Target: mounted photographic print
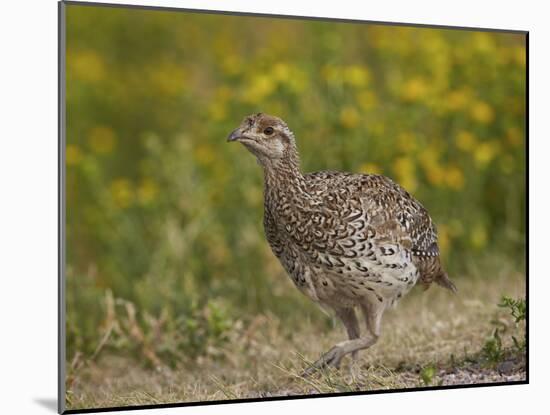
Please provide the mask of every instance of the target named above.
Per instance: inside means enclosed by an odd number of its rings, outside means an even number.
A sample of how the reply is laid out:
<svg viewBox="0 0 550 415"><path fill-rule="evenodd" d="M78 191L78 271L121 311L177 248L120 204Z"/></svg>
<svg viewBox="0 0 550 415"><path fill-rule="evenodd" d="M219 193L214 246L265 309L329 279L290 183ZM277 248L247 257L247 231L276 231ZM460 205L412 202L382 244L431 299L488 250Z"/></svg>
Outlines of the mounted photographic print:
<svg viewBox="0 0 550 415"><path fill-rule="evenodd" d="M527 382L527 177L527 32L129 6L68 2L60 2L60 347L59 410L63 412L316 397Z"/></svg>

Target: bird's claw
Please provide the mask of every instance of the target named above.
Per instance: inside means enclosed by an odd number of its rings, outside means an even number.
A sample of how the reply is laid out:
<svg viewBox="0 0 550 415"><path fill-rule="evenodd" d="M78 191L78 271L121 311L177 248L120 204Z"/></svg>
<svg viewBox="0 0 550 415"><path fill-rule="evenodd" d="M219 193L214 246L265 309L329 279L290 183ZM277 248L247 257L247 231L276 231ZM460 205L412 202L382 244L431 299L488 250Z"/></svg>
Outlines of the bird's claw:
<svg viewBox="0 0 550 415"><path fill-rule="evenodd" d="M330 366L338 368L342 359L343 355L341 348L337 346L335 346L323 355L315 362L303 372L302 371L301 377L307 377L319 370Z"/></svg>

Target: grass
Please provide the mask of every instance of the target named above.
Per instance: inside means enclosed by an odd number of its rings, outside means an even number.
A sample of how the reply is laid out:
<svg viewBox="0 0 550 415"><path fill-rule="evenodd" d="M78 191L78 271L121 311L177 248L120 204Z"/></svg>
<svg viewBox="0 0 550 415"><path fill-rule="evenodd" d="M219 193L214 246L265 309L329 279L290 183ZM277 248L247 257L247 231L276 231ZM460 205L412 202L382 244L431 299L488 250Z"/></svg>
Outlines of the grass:
<svg viewBox="0 0 550 415"><path fill-rule="evenodd" d="M71 409L230 399L359 391L469 383L486 383L525 379L525 350L517 347L519 339L524 338L524 321L517 318L523 307L513 299L525 297L525 277L522 273L503 272L498 275L474 278L456 278L460 293L456 296L434 286L425 293L418 287L394 309L386 312L380 341L368 350L361 353L359 360L352 368L350 358L345 359L340 369L327 369L310 378L299 377L302 369L337 342L345 338L343 327L335 323L331 329L304 320L298 329L290 329L283 319L271 314L256 315L248 324L238 321L228 330L225 344L191 360L184 360L174 368L147 364L145 356L142 361L106 351L100 352L88 359L72 363L68 380L67 407Z"/></svg>

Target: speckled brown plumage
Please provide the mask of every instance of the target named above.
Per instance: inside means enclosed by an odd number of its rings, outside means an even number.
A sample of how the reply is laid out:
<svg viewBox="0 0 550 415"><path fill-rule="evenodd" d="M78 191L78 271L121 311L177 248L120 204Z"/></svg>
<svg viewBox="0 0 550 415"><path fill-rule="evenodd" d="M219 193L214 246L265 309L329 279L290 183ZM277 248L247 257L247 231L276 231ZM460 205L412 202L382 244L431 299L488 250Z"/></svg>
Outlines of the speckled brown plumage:
<svg viewBox="0 0 550 415"><path fill-rule="evenodd" d="M312 369L329 364L337 366L344 355L371 346L379 336L381 316L387 307L393 305L418 282L428 287L433 281L456 292L455 287L443 269L440 261L436 229L426 209L404 189L390 179L381 175L359 174L330 171L302 174L294 135L283 121L276 117L260 113L245 118L240 127L231 133L229 140L241 142L255 155L264 172L264 226L268 243L296 286L306 295L324 307L333 309L346 327L350 340L338 344L313 365ZM365 315L367 326L366 336L361 337L354 309L359 307Z"/></svg>

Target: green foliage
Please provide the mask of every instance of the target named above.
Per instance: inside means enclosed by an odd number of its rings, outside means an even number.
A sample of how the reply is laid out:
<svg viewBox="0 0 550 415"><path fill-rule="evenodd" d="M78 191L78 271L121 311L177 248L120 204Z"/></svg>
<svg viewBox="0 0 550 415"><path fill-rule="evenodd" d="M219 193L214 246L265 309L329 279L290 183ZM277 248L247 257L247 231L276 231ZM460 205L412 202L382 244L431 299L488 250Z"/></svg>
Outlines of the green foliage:
<svg viewBox="0 0 550 415"><path fill-rule="evenodd" d="M420 372L420 378L422 382L425 386L428 386L432 384L437 373L436 367L433 365L429 365L424 367L423 367Z"/></svg>
<svg viewBox="0 0 550 415"><path fill-rule="evenodd" d="M249 113L263 111L281 116L296 133L304 170L335 169L386 174L400 182L428 208L438 225L440 247L451 274L456 275L491 250L498 258L508 257L518 269L524 265L525 231L525 48L523 35L368 25L182 13L67 5L67 145L66 149L67 251L67 337L70 359L78 350L91 356L105 331L105 295L110 291L120 304L128 331L131 326L125 304L132 304L136 314L135 323L147 340L159 320L167 334L183 330L187 337L169 336L149 347L159 356L198 356L223 338L225 323L269 310L289 317L286 324L323 323L323 316L293 288L267 246L262 229L262 174L251 155L238 145L225 143L225 137ZM108 345L129 351L129 334L109 337ZM135 353L143 353L142 342Z"/></svg>
<svg viewBox="0 0 550 415"><path fill-rule="evenodd" d="M526 317L526 303L525 299L513 299L507 296L503 296L498 306L507 310L514 320L514 334L509 335L513 342L514 348L513 352L521 354L525 353L526 344L525 331L524 327L519 327L524 325ZM509 351L503 346L502 334L509 332L509 328L507 324L497 320L493 323L498 327L495 328L491 337L486 342L482 350L482 353L487 361L491 364L495 364L501 362L506 356ZM518 333L521 333L521 339L518 339Z"/></svg>
<svg viewBox="0 0 550 415"><path fill-rule="evenodd" d="M526 303L525 299L513 299L504 295L498 306L509 310L510 315L515 319L516 330L521 323L526 321ZM518 339L516 335L513 335L512 338L515 347L518 352L524 352L526 348L526 339L524 334L521 339Z"/></svg>
<svg viewBox="0 0 550 415"><path fill-rule="evenodd" d="M199 355L205 350L209 350L211 354L215 347L222 346L227 340L227 334L232 325L232 321L228 320L227 314L222 306L211 301L202 309L194 307L189 315L184 317L179 328L184 335L182 344L180 345L181 350L190 353L192 358Z"/></svg>
<svg viewBox="0 0 550 415"><path fill-rule="evenodd" d="M483 355L489 363L494 364L498 363L502 361L504 356L504 352L502 344L502 340L498 328L496 328L493 333L492 337L487 340L482 350Z"/></svg>
<svg viewBox="0 0 550 415"><path fill-rule="evenodd" d="M75 353L79 350L87 353L88 357L94 358L104 349L108 349L115 354L140 356L147 365L156 366L166 364L174 366L178 363L189 363L198 357L223 358L223 347L228 339L228 334L236 322L230 320L223 304L211 300L202 306L194 302L188 310L180 310L180 315L171 316L165 307L157 318L146 311L137 310L133 303L113 296L112 291L107 291L101 305L103 310L100 321L96 322L101 335L81 344L69 344L69 353ZM77 332L71 332L69 338L81 339Z"/></svg>
<svg viewBox="0 0 550 415"><path fill-rule="evenodd" d="M507 296L503 296L501 301L497 306L507 309L515 320L515 323L518 323L522 321L525 321L526 317L526 303L525 299L517 299L515 300Z"/></svg>

